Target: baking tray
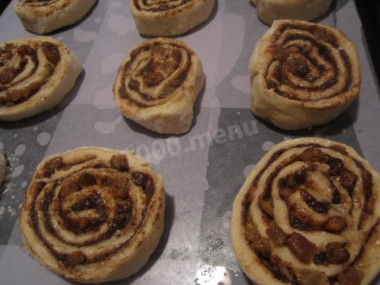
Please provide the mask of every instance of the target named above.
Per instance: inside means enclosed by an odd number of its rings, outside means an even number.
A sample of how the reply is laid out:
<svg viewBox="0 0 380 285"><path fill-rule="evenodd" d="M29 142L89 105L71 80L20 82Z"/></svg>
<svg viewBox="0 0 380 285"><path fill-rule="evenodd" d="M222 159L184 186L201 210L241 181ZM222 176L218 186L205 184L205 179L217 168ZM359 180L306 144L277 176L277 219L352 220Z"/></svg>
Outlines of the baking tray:
<svg viewBox="0 0 380 285"><path fill-rule="evenodd" d="M92 145L124 150L134 150L153 165L157 172L163 175L167 199L164 234L157 248L146 265L135 276L113 283L125 284L249 284L248 280L240 270L233 253L229 236L230 218L233 200L251 169L273 145L287 139L305 136L314 136L332 139L352 146L379 172L380 136L379 128L380 94L365 34L354 0L337 0L327 16L316 21L341 29L356 45L360 58L362 73L362 83L359 99L345 112L331 123L311 130L291 132L279 130L254 117L250 109L250 83L248 71L248 63L255 45L268 28L258 18L254 6L247 0L219 0L210 19L194 31L178 38L190 46L200 56L206 76L206 83L196 102L194 124L187 134L180 136L163 136L148 131L121 116L112 99L112 87L118 67L129 48L148 39L138 35L129 7L129 0L100 1L80 23L53 33L49 36L62 40L84 65L84 71L80 76L75 87L58 107L29 119L12 123L0 123L0 149L4 151L8 160L8 179L3 186L0 202L0 284L68 284L65 280L48 271L29 255L21 240L17 217L27 188L34 170L40 160L50 154L62 152L78 147ZM13 0L0 16L0 33L1 41L34 36L23 28L12 8Z"/></svg>

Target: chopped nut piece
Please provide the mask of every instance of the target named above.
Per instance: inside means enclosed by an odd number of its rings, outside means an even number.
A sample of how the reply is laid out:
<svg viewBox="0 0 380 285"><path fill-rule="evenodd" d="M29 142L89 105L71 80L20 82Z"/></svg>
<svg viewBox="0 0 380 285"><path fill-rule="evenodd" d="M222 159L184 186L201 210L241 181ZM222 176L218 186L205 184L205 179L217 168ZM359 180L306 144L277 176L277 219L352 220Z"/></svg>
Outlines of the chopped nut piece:
<svg viewBox="0 0 380 285"><path fill-rule="evenodd" d="M17 70L13 68L5 67L0 73L0 84L4 85L7 84L8 84L17 76L18 70Z"/></svg>
<svg viewBox="0 0 380 285"><path fill-rule="evenodd" d="M292 73L298 76L302 77L306 76L309 72L309 67L307 62L305 59L296 57L290 57L286 60L285 64L285 68Z"/></svg>
<svg viewBox="0 0 380 285"><path fill-rule="evenodd" d="M294 255L302 262L306 264L310 264L313 259L317 251L315 244L311 242L302 235L296 232L293 232L287 236L286 243L289 248Z"/></svg>
<svg viewBox="0 0 380 285"><path fill-rule="evenodd" d="M343 164L342 160L335 158L330 158L328 161L329 168L328 173L328 174L332 176L336 176L341 174L344 168L344 164Z"/></svg>
<svg viewBox="0 0 380 285"><path fill-rule="evenodd" d="M350 267L345 270L337 275L337 278L339 282L339 285L347 285L360 284L363 277L363 273L355 268Z"/></svg>
<svg viewBox="0 0 380 285"><path fill-rule="evenodd" d="M344 248L345 244L344 243L336 242L331 242L326 245L326 256L329 263L336 264L341 264L349 260L349 252Z"/></svg>
<svg viewBox="0 0 380 285"><path fill-rule="evenodd" d="M267 228L266 233L271 241L275 243L276 245L281 246L285 245L286 241L286 234L280 227L275 224L271 225L270 225L268 229Z"/></svg>
<svg viewBox="0 0 380 285"><path fill-rule="evenodd" d="M110 163L112 168L122 171L127 171L129 170L129 166L127 157L124 155L113 155L111 158Z"/></svg>
<svg viewBox="0 0 380 285"><path fill-rule="evenodd" d="M70 252L69 260L71 264L75 266L76 265L82 264L86 259L86 257L82 251L78 250L71 253Z"/></svg>
<svg viewBox="0 0 380 285"><path fill-rule="evenodd" d="M121 176L115 177L115 181L113 183L113 190L112 190L115 197L122 199L127 199L129 196L129 189L130 191L129 185L129 181L125 176Z"/></svg>
<svg viewBox="0 0 380 285"><path fill-rule="evenodd" d="M62 185L61 189L59 193L59 196L60 198L64 198L72 193L73 193L79 190L79 189L76 183L70 182L71 183L67 183L63 185Z"/></svg>
<svg viewBox="0 0 380 285"><path fill-rule="evenodd" d="M330 283L328 279L328 276L323 272L318 271L314 270L299 269L295 271L295 274L298 284L303 285L330 285Z"/></svg>
<svg viewBox="0 0 380 285"><path fill-rule="evenodd" d="M77 182L79 187L81 188L85 188L92 185L96 184L96 177L93 175L89 173L86 172L81 174L78 181Z"/></svg>
<svg viewBox="0 0 380 285"><path fill-rule="evenodd" d="M325 155L324 154L320 149L311 147L306 149L301 153L300 158L301 160L305 162L315 162L319 161L323 159Z"/></svg>
<svg viewBox="0 0 380 285"><path fill-rule="evenodd" d="M268 216L273 217L274 215L274 210L273 201L270 197L270 199L260 199L259 204L260 207Z"/></svg>
<svg viewBox="0 0 380 285"><path fill-rule="evenodd" d="M325 229L330 232L335 233L339 233L343 231L346 227L346 219L343 217L339 216L336 216L329 218L325 225Z"/></svg>
<svg viewBox="0 0 380 285"><path fill-rule="evenodd" d="M352 171L348 170L344 170L342 174L341 175L341 185L351 194L355 186L357 179L357 177Z"/></svg>
<svg viewBox="0 0 380 285"><path fill-rule="evenodd" d="M55 157L47 161L45 165L44 166L44 170L45 176L49 176L52 174L63 165L63 158L60 156L56 157Z"/></svg>
<svg viewBox="0 0 380 285"><path fill-rule="evenodd" d="M286 49L281 46L277 45L273 45L269 47L269 52L272 53L275 58L279 60L284 60L288 57L289 53Z"/></svg>

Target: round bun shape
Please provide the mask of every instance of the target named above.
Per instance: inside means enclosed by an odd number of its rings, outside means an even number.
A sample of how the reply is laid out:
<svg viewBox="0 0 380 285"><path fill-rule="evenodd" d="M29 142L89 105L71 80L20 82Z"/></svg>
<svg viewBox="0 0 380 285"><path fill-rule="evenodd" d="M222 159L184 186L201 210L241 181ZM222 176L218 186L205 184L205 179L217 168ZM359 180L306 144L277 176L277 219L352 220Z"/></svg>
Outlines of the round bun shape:
<svg viewBox="0 0 380 285"><path fill-rule="evenodd" d="M140 34L148 36L163 36L168 37L183 34L201 24L209 18L213 9L215 0L157 0L153 1L135 0L130 1L130 8L137 28Z"/></svg>
<svg viewBox="0 0 380 285"><path fill-rule="evenodd" d="M378 241L380 237L380 176L354 149L344 144L325 139L307 137L283 142L276 145L257 163L234 200L231 221L231 238L236 257L242 269L255 284L269 284L273 285L292 284L344 285L351 284L361 285L368 284L376 277L380 269L380 245Z"/></svg>
<svg viewBox="0 0 380 285"><path fill-rule="evenodd" d="M310 21L315 19L324 15L332 4L332 0L252 0L252 1L256 7L257 13L260 19L266 24L271 25L274 20L285 19L289 19Z"/></svg>
<svg viewBox="0 0 380 285"><path fill-rule="evenodd" d="M9 121L15 121L33 116L44 111L52 108L59 104L65 96L74 86L77 78L82 70L82 65L78 60L68 49L62 42L46 36L40 36L31 38L16 40L0 43L0 61L5 64L0 66L0 120Z"/></svg>
<svg viewBox="0 0 380 285"><path fill-rule="evenodd" d="M359 94L361 80L359 59L354 44L338 29L324 25L294 20L277 20L257 43L250 61L249 67L252 83L252 110L255 115L270 122L274 125L285 130L294 130L308 128L327 123L335 118L345 111Z"/></svg>
<svg viewBox="0 0 380 285"><path fill-rule="evenodd" d="M22 206L19 218L19 224L24 242L34 257L50 270L69 280L84 283L98 283L122 279L135 273L145 264L157 245L163 232L164 222L165 196L162 179L149 164L140 158L133 152L119 151L96 147L82 147L60 154L51 155L39 163L33 176Z"/></svg>
<svg viewBox="0 0 380 285"><path fill-rule="evenodd" d="M193 119L193 110L195 99L202 88L205 80L201 62L196 54L186 45L180 41L168 38L156 38L144 42L132 48L122 62L113 86L114 100L123 115L150 130L163 134L184 134L190 129Z"/></svg>
<svg viewBox="0 0 380 285"><path fill-rule="evenodd" d="M96 2L96 0L47 0L43 1L31 0L16 0L13 7L25 29L37 34L45 34L66 26L73 24L77 22L84 17Z"/></svg>

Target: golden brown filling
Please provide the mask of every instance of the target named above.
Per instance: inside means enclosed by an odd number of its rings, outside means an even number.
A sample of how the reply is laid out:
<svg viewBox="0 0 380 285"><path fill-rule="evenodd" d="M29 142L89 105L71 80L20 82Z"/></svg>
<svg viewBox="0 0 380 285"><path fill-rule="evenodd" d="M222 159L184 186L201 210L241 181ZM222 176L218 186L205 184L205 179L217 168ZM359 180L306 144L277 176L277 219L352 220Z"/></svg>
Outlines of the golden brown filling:
<svg viewBox="0 0 380 285"><path fill-rule="evenodd" d="M100 261L117 252L128 243L143 224L148 205L155 190L155 186L153 180L149 174L138 171L130 171L128 160L125 155L118 154L112 156L109 161L92 156L68 162L61 156L57 156L47 161L40 172L36 177L40 182L36 182L31 189L33 206L30 212L33 229L43 244L62 265L70 267ZM101 242L102 247L95 247Z"/></svg>
<svg viewBox="0 0 380 285"><path fill-rule="evenodd" d="M36 42L29 45L25 44L21 44L17 45L12 43L5 43L0 48L0 106L13 106L24 102L38 92L48 81L55 68L59 63L61 58L59 50L54 43L46 42Z"/></svg>
<svg viewBox="0 0 380 285"><path fill-rule="evenodd" d="M267 69L264 74L266 80L267 88L272 89L278 94L293 100L308 101L317 101L334 97L348 91L352 87L353 81L353 74L350 57L343 48L338 45L338 41L335 34L327 29L322 27L298 24L294 25L288 24L282 24L272 36L271 45L266 52L271 55L272 59L268 64Z"/></svg>
<svg viewBox="0 0 380 285"><path fill-rule="evenodd" d="M312 144L307 145L298 145L278 151L273 155L255 178L243 202L243 219L246 240L252 250L260 259L264 266L270 270L275 278L294 284L309 284L310 280L317 278L321 284L359 284L363 275L355 266L366 244L378 222L377 218L372 216L374 204L377 198L372 192L372 176L360 162L349 156L347 152L340 146L325 147ZM292 259L281 255L285 252L280 248L286 248L292 257L303 264L313 264L314 270L305 270L292 265ZM257 187L264 187L262 194L257 194ZM323 243L322 236L329 236L328 242ZM261 215L254 214L257 206ZM313 235L319 236L314 242ZM273 196L280 198L274 202Z"/></svg>
<svg viewBox="0 0 380 285"><path fill-rule="evenodd" d="M147 44L132 51L130 60L122 67L123 73L120 80L120 84L119 93L121 98L126 99L131 103L141 108L162 104L166 102L183 83L186 79L191 66L191 57L193 53L185 47L175 44L155 42L154 44Z"/></svg>

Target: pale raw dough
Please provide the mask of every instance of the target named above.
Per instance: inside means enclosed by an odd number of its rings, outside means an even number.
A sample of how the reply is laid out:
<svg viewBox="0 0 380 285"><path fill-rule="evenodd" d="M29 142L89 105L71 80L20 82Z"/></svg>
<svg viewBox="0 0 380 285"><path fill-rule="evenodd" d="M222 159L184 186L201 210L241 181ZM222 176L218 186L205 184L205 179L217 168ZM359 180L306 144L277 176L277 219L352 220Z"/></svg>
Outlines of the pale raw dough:
<svg viewBox="0 0 380 285"><path fill-rule="evenodd" d="M145 264L157 245L163 232L164 222L165 196L162 179L149 164L132 152L120 151L96 147L82 147L60 154L52 155L46 158L37 166L24 200L19 219L23 240L34 257L50 270L69 280L82 283L98 283L122 279L135 273ZM49 223L55 232L48 230L45 212L39 207L43 199L49 215ZM130 208L130 218L121 223L126 214L125 207ZM49 191L54 191L54 198L49 201ZM33 217L38 217L38 223L33 222ZM63 208L63 213L58 212L58 207ZM56 257L66 255L62 260ZM114 156L119 159L113 160Z"/></svg>
<svg viewBox="0 0 380 285"><path fill-rule="evenodd" d="M252 83L252 110L255 115L268 121L280 128L287 130L294 130L308 128L327 123L335 118L348 108L358 95L361 81L361 74L359 60L355 46L340 30L325 25L310 23L305 21L287 20L277 20L257 43L250 61L249 67Z"/></svg>
<svg viewBox="0 0 380 285"><path fill-rule="evenodd" d="M123 115L150 130L164 134L184 134L190 129L193 119L193 108L195 100L204 83L204 75L201 62L196 54L186 45L180 41L168 38L156 38L142 43L132 48L123 61L119 69L113 88L115 102Z"/></svg>
<svg viewBox="0 0 380 285"><path fill-rule="evenodd" d="M282 142L274 146L256 165L244 183L234 200L231 221L231 237L234 251L241 268L255 284L313 284L316 279L322 284L342 284L328 282L326 277L342 279L350 278L351 284L370 284L380 271L380 245L378 241L380 236L379 220L380 216L380 177L378 172L352 148L341 143L319 138L300 138ZM305 245L293 236L302 236L314 246ZM296 244L300 251L296 255L288 244ZM330 248L335 244L344 247L336 250ZM341 220L332 227L330 221L337 221L337 216ZM291 213L298 214L298 221L291 217ZM307 229L306 224L309 228L313 226L313 230ZM317 260L325 260L326 264Z"/></svg>
<svg viewBox="0 0 380 285"><path fill-rule="evenodd" d="M76 23L84 17L97 1L95 0L53 0L41 3L26 2L25 0L16 0L13 7L20 20L25 28L30 31L37 34L45 34L66 26Z"/></svg>
<svg viewBox="0 0 380 285"><path fill-rule="evenodd" d="M215 0L191 0L186 2L184 1L167 1L163 0L149 1L145 5L143 0L132 0L130 3L130 8L137 28L140 34L151 36L174 36L182 34L189 31L207 20L210 16L213 9Z"/></svg>
<svg viewBox="0 0 380 285"><path fill-rule="evenodd" d="M4 83L0 83L2 89L0 92L0 120L9 121L15 121L27 118L52 108L59 104L67 93L73 88L77 79L83 68L78 59L68 49L62 42L50 37L41 36L31 38L9 41L4 43L0 43L0 48L5 48L11 45L12 59L6 59L6 64L0 67L0 72L7 73L6 69L13 68L21 70L20 73L9 82ZM50 43L57 47L60 59L55 65L50 62L43 51L42 46L45 43ZM37 63L29 55L21 56L17 51L18 47L22 45L28 46L36 52ZM21 94L33 89L37 84L40 88L22 100L13 104L10 99L14 94ZM22 68L20 58L27 61L26 68Z"/></svg>
<svg viewBox="0 0 380 285"><path fill-rule="evenodd" d="M259 18L266 24L271 25L274 20L283 19L306 20L308 21L313 20L324 15L327 11L331 5L332 0L252 0L256 7Z"/></svg>

